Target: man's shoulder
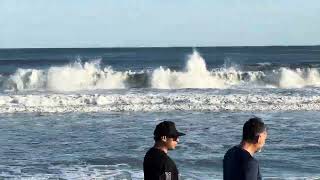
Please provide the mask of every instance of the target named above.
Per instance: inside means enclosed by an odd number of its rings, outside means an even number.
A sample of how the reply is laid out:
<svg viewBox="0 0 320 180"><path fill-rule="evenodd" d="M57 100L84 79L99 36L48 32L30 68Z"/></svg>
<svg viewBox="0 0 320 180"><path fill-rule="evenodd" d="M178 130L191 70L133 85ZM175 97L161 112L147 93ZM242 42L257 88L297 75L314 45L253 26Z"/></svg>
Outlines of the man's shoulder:
<svg viewBox="0 0 320 180"><path fill-rule="evenodd" d="M157 156L166 157L167 156L166 153L156 148L153 147L151 148L147 151L146 156L148 155L153 156Z"/></svg>
<svg viewBox="0 0 320 180"><path fill-rule="evenodd" d="M252 161L250 160L256 161L250 154L250 153L243 149L238 145L236 146L234 146L229 149L228 150L225 155L224 158L227 159L231 159L229 158L234 159L234 158L244 161Z"/></svg>
<svg viewBox="0 0 320 180"><path fill-rule="evenodd" d="M152 147L152 148L149 149L146 154L144 159L146 160L149 159L152 161L158 160L156 161L164 163L167 161L168 161L169 157L162 151L158 149Z"/></svg>
<svg viewBox="0 0 320 180"><path fill-rule="evenodd" d="M229 149L227 151L225 155L226 156L235 155L233 154L238 154L242 153L242 151L240 147L238 146L234 146Z"/></svg>

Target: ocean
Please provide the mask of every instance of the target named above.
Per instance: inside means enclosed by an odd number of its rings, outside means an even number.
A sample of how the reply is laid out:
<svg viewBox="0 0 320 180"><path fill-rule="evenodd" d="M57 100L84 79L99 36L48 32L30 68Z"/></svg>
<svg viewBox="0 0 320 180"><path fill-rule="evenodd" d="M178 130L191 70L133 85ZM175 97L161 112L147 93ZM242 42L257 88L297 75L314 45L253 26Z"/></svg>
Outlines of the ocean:
<svg viewBox="0 0 320 180"><path fill-rule="evenodd" d="M181 137L176 150L170 151L169 155L176 162L182 179L222 179L222 162L224 154L228 149L241 141L242 127L245 121L252 117L261 117L268 126L268 138L263 151L254 155L260 162L261 173L264 179L320 179L320 46L273 46L269 47L213 47L131 48L19 49L0 49L0 179L105 179L116 180L143 179L142 163L145 153L153 144L153 130L158 123L165 120L174 121L178 129L188 135Z"/></svg>

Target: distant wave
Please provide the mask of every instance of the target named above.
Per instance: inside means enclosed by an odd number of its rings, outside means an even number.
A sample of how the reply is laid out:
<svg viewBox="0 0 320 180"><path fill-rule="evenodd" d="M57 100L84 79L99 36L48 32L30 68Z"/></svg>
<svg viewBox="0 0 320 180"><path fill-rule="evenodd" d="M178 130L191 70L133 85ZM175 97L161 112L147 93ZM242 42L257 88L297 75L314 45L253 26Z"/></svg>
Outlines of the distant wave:
<svg viewBox="0 0 320 180"><path fill-rule="evenodd" d="M187 92L165 93L149 93L141 92L139 93L115 94L70 94L72 95L65 94L11 95L4 95L0 96L0 113L33 112L50 112L54 113L75 112L98 112L121 111L169 111L280 111L303 110L313 111L320 110L320 95L311 96L301 95L284 95L271 93L269 94L233 94L227 95L204 93Z"/></svg>
<svg viewBox="0 0 320 180"><path fill-rule="evenodd" d="M181 72L172 71L172 70L161 67L155 70L152 75L152 87L162 89L171 89L194 88L217 88L221 89L230 87L233 85L239 85L244 82L252 82L263 78L264 73L259 71L257 72L243 72L239 71L232 67L228 68L215 69L210 71L207 69L205 61L196 50L192 55L190 55L186 65L185 71Z"/></svg>
<svg viewBox="0 0 320 180"><path fill-rule="evenodd" d="M100 60L82 63L77 61L72 64L61 66L54 66L47 69L18 69L13 75L0 75L0 88L4 91L59 91L57 92L86 90L109 89L143 88L166 89L203 88L214 88L221 89L243 87L257 87L261 88L265 87L284 88L301 88L309 86L314 87L320 87L320 77L318 68L297 68L293 69L285 67L280 68L255 71L245 71L233 66L219 68L208 70L205 61L197 51L194 51L189 57L186 63L184 70L178 71L163 67L152 70L136 72L132 71L115 71L110 67L101 67Z"/></svg>
<svg viewBox="0 0 320 180"><path fill-rule="evenodd" d="M62 91L74 91L83 90L106 89L120 89L125 88L125 81L128 75L128 72L117 72L113 71L111 67L100 68L100 61L95 61L91 62L87 62L83 64L80 62L76 62L72 64L67 66L57 67L52 67L47 70L29 69L19 69L4 82L2 84L3 89L18 91L29 90L39 90Z"/></svg>

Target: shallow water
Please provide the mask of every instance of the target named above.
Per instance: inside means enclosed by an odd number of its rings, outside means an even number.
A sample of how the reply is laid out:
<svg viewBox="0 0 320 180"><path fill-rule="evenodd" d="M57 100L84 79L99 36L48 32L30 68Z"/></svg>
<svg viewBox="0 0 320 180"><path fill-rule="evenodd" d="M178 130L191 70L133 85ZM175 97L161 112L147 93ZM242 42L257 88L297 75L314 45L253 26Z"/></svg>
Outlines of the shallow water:
<svg viewBox="0 0 320 180"><path fill-rule="evenodd" d="M267 179L310 179L320 176L320 141L319 122L314 118L319 116L320 112L272 112L268 113L228 112L176 112L143 113L139 112L108 113L79 113L57 114L2 114L0 122L0 151L1 177L15 179L26 178L47 179L51 178L74 179L90 179L95 178L118 179L143 179L142 165L144 154L153 144L152 134L155 125L163 120L171 120L176 122L178 129L188 134L181 138L177 149L169 153L179 167L182 179L222 179L222 161L225 151L240 142L242 124L249 118L255 115L263 118L268 125L269 136L265 148L255 157L260 160L262 174Z"/></svg>

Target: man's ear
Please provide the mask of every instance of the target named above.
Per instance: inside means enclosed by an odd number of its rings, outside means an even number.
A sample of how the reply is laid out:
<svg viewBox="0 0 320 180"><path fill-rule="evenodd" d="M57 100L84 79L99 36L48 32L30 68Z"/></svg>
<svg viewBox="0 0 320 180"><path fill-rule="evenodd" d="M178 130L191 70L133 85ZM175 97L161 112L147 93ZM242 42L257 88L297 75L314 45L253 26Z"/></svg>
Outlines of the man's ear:
<svg viewBox="0 0 320 180"><path fill-rule="evenodd" d="M259 141L260 137L261 139L260 134L259 134L255 136L255 140L254 138L256 144L260 142Z"/></svg>
<svg viewBox="0 0 320 180"><path fill-rule="evenodd" d="M167 140L167 137L165 136L161 136L161 140L164 142L168 141Z"/></svg>

